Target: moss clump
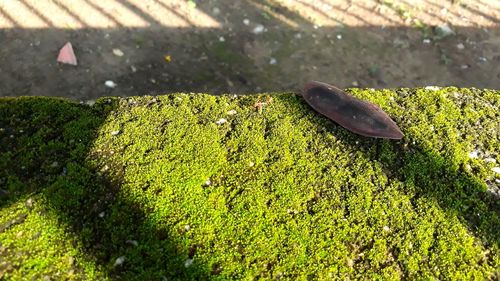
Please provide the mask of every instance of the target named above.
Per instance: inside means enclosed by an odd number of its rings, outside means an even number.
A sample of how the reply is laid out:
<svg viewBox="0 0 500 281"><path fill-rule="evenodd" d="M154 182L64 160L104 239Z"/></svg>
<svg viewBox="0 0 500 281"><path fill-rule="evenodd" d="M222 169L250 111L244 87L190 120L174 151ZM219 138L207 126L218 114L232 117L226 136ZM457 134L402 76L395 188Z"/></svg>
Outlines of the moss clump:
<svg viewBox="0 0 500 281"><path fill-rule="evenodd" d="M354 135L312 111L298 96L287 94L244 96L172 95L101 99L92 107L46 98L0 99L0 184L1 188L0 253L0 276L7 279L39 278L152 280L229 279L373 279L497 279L500 264L498 184L492 169L499 157L499 91L445 88L441 89L351 90L354 95L377 103L395 119L405 134L402 141L370 139ZM477 150L478 158L468 156Z"/></svg>

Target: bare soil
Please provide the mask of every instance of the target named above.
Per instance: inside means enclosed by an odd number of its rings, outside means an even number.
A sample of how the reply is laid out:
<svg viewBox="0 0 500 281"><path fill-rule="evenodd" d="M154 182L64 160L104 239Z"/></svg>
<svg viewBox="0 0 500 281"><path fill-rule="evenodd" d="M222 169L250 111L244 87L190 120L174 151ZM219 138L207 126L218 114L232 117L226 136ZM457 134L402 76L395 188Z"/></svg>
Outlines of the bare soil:
<svg viewBox="0 0 500 281"><path fill-rule="evenodd" d="M177 92L205 92L214 94L298 91L305 82L312 80L324 81L342 87L362 87L385 88L426 86L430 85L487 88L500 88L500 7L497 1L435 1L390 1L236 0L180 1L168 0L54 1L14 0L0 2L0 96L40 95L68 97L79 100L87 100L106 95L119 95L123 96ZM55 63L58 51L68 40L72 43L79 62L77 67ZM444 37L440 30L446 23L453 32ZM115 81L117 88L107 88L103 83L107 80ZM125 55L117 57L112 49L120 49Z"/></svg>

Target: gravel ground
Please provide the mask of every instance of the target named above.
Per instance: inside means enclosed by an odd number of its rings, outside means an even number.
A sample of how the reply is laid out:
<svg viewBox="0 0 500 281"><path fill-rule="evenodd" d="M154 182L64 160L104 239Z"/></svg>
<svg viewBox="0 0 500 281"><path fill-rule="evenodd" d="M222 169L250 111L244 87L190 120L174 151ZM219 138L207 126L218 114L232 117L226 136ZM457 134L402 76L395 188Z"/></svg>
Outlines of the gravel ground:
<svg viewBox="0 0 500 281"><path fill-rule="evenodd" d="M425 86L431 85L488 88L498 88L500 80L500 5L498 1L444 1L438 5L430 1L360 1L296 0L219 0L197 1L151 0L147 1L129 0L99 1L90 0L58 1L15 0L0 2L0 96L27 95L63 96L81 100L93 99L105 95L130 95L157 94L173 92L250 93L269 91L296 91L308 80L320 80L342 87L362 87L385 88ZM79 62L79 66L57 65L56 60L58 51L68 40L72 43ZM109 79L117 86L112 88L104 86Z"/></svg>

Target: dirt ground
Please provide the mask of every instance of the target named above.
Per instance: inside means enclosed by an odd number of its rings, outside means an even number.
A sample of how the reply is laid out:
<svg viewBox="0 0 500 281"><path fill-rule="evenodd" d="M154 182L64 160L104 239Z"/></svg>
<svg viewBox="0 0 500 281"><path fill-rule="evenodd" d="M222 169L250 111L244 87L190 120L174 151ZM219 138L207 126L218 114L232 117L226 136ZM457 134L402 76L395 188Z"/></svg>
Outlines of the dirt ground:
<svg viewBox="0 0 500 281"><path fill-rule="evenodd" d="M297 91L308 80L318 80L334 84L340 87L363 87L384 88L426 86L430 85L487 88L500 89L500 1L492 0L449 1L329 0L176 0L112 0L108 1L88 0L0 0L0 96L40 95L69 97L79 100L89 100L105 95L118 95L122 96L179 92L236 93L240 94L273 91ZM57 51L68 41L72 43L78 60L78 66L56 64ZM104 84L109 79L118 85L114 88L107 88Z"/></svg>

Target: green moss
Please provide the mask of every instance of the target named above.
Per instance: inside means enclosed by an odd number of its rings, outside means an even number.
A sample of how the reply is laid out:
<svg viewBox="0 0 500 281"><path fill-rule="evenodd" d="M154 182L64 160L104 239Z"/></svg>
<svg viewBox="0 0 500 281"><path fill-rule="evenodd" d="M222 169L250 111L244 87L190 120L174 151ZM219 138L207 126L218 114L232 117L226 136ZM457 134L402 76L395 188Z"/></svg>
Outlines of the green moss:
<svg viewBox="0 0 500 281"><path fill-rule="evenodd" d="M498 197L486 188L495 189L494 163L483 159L489 157L499 161L499 91L445 88L441 89L349 90L352 94L380 105L400 126L406 136L400 141L369 139L355 135L313 112L298 96L287 94L244 96L173 95L102 99L92 107L50 98L0 99L0 213L0 276L6 279L42 278L99 280L106 279L144 280L239 279L384 279L498 279L500 222ZM471 159L468 154L474 150L481 151L479 158ZM114 265L119 256L124 258L122 265Z"/></svg>

